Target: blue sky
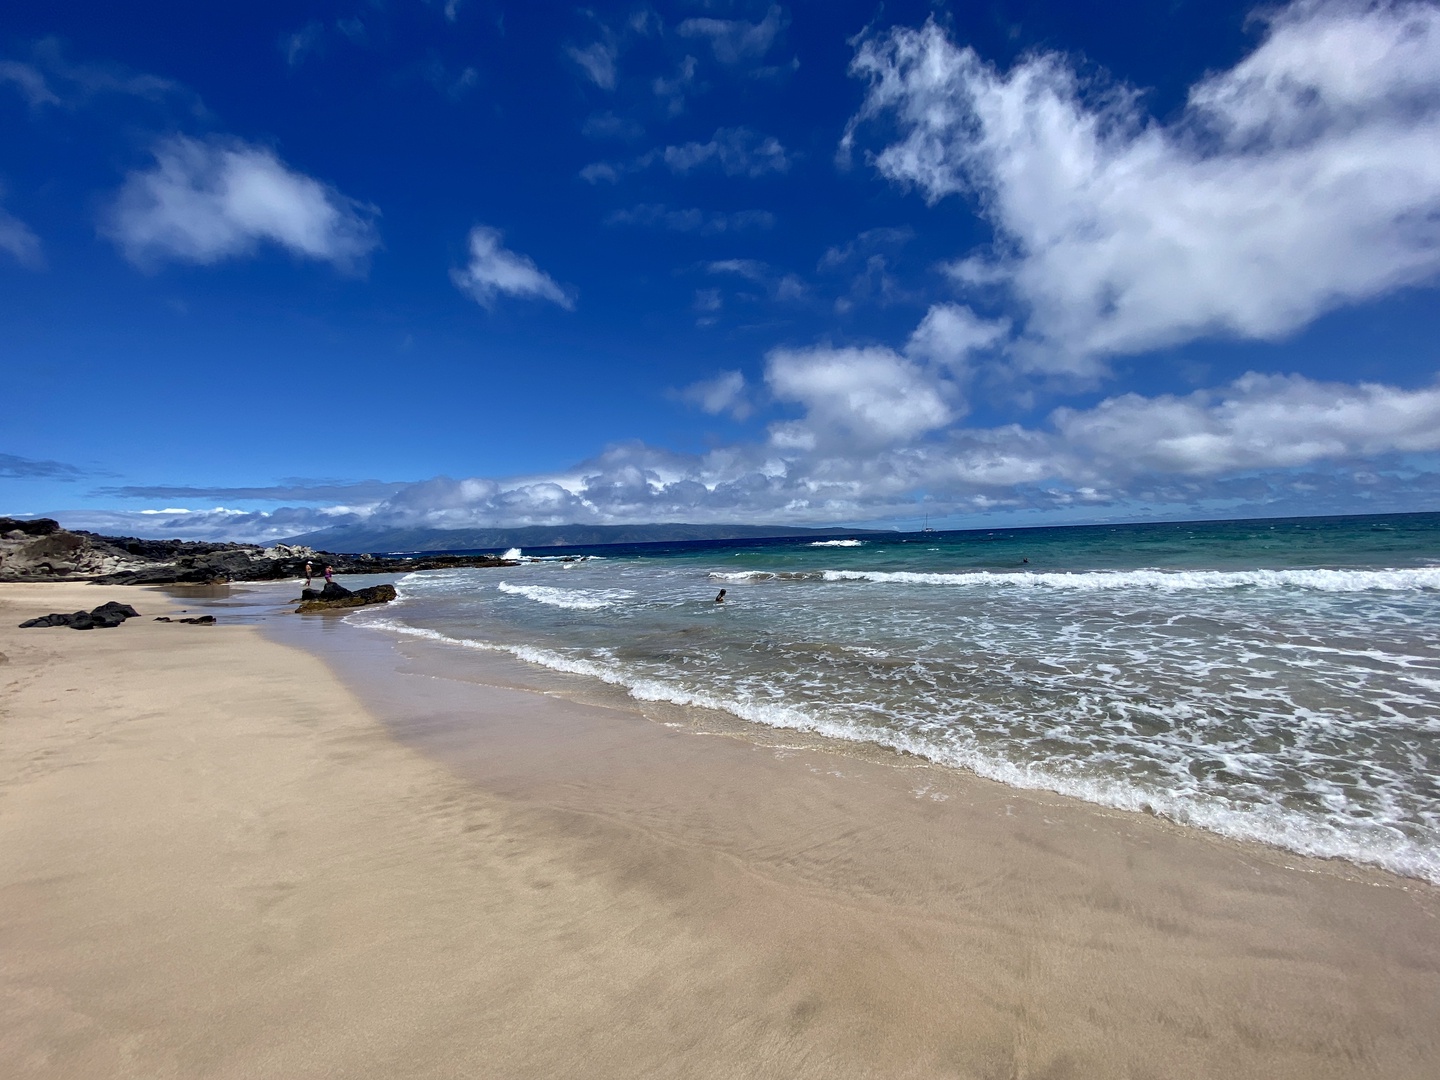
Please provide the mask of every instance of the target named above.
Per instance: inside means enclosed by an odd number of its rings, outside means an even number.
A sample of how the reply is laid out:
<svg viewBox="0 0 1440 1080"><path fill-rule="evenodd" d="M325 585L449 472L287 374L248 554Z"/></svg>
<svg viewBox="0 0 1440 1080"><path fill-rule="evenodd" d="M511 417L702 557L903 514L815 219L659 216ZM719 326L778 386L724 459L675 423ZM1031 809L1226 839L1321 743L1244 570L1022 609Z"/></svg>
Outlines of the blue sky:
<svg viewBox="0 0 1440 1080"><path fill-rule="evenodd" d="M129 533L271 539L339 523L454 526L664 521L966 526L1440 508L1440 10L1434 3L1303 2L1264 8L1216 2L777 3L711 0L569 6L491 0L355 0L321 4L27 5L0 18L0 514L56 516L68 525Z"/></svg>

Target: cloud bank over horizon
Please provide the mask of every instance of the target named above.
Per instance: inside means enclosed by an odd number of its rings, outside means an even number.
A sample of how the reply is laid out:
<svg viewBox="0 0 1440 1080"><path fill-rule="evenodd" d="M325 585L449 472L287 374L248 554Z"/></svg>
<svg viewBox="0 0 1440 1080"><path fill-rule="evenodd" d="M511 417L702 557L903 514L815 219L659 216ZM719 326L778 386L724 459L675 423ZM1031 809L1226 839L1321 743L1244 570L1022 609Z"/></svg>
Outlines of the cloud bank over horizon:
<svg viewBox="0 0 1440 1080"><path fill-rule="evenodd" d="M266 541L338 525L440 528L657 522L874 525L930 516L1082 511L1091 519L1106 519L1143 505L1166 516L1336 512L1339 499L1359 500L1379 512L1403 509L1399 498L1420 492L1440 498L1440 411L1440 384L1412 391L1375 384L1320 383L1300 376L1249 374L1223 387L1182 395L1117 395L1086 409L1058 407L1041 426L953 429L922 443L906 437L933 426L946 407L937 398L900 394L890 381L876 382L871 360L861 351L848 369L825 373L809 423L825 423L836 400L854 398L877 419L859 444L842 427L832 440L798 438L784 425L769 444L734 445L691 456L636 443L618 444L564 472L504 479L439 477L412 483L303 484L268 488L110 488L121 497L334 502L264 511L169 506L137 511L72 511L61 518L77 527ZM772 359L781 387L810 361L783 352ZM1328 465L1351 465L1343 474L1315 468Z"/></svg>

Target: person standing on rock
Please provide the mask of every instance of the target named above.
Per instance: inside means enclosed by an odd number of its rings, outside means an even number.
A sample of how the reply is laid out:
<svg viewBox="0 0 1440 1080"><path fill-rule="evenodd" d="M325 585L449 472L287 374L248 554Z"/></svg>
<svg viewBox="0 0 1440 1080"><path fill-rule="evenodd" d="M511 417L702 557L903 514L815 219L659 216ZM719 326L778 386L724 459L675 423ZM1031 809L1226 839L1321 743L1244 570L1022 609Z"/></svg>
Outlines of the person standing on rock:
<svg viewBox="0 0 1440 1080"><path fill-rule="evenodd" d="M327 564L324 568L324 576L327 584L333 583L333 567Z"/></svg>
<svg viewBox="0 0 1440 1080"><path fill-rule="evenodd" d="M313 571L313 563L307 560L304 565L305 586L308 588L312 585Z"/></svg>

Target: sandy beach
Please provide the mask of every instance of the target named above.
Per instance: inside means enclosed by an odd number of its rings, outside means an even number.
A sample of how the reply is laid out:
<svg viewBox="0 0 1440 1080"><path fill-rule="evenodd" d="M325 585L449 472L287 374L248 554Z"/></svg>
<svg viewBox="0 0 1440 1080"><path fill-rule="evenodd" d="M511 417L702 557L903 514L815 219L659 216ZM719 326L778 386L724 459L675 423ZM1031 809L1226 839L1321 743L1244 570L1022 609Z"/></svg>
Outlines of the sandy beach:
<svg viewBox="0 0 1440 1080"><path fill-rule="evenodd" d="M554 687L524 687L497 661L458 681L380 635L321 618L285 634L288 643L323 637L329 659L244 626L198 627L152 621L185 605L154 590L7 584L0 591L0 1055L14 1077L1432 1077L1440 1072L1440 890L1418 881L1230 841L1163 821L1024 792L910 760L661 722L636 710L571 701ZM145 617L108 631L16 630L22 619L114 601L134 604Z"/></svg>

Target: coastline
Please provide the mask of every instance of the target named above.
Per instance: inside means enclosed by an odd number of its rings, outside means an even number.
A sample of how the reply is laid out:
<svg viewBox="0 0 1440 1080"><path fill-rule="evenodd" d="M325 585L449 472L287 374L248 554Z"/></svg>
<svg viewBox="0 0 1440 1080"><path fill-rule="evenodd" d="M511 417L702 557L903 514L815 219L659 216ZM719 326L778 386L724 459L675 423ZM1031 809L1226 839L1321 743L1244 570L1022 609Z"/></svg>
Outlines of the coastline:
<svg viewBox="0 0 1440 1080"><path fill-rule="evenodd" d="M271 630L154 624L150 617L179 604L153 591L66 585L0 586L0 892L5 942L0 1054L29 1076L454 1075L539 1076L1431 1076L1440 1064L1440 891L1420 881L1227 840L1151 818L776 732L745 739L682 708L663 716L564 696L564 680L470 655L465 674L427 650L322 615ZM109 631L14 630L19 618L113 599L136 604L146 617Z"/></svg>

